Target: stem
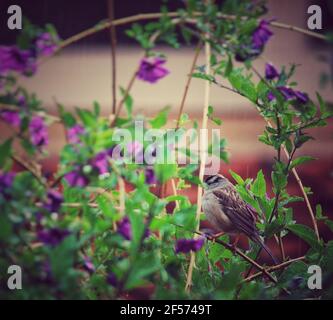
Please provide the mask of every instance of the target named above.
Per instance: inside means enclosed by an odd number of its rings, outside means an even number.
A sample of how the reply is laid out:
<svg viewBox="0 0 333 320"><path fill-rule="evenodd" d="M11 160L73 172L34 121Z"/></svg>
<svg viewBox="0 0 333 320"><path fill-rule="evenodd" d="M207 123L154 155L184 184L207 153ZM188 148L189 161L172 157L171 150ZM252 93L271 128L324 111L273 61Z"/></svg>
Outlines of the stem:
<svg viewBox="0 0 333 320"><path fill-rule="evenodd" d="M182 115L189 88L190 84L191 84L192 76L201 50L202 44L202 43L203 42L199 41L195 50L195 54L193 59L189 75L188 76L184 92L182 98L177 119L177 123L176 128L177 130L179 128L181 115Z"/></svg>
<svg viewBox="0 0 333 320"><path fill-rule="evenodd" d="M292 172L295 177L298 184L300 188L306 203L310 216L318 242L320 241L320 236L319 234L317 222L311 205L307 195L304 189L303 183L302 182L295 168L294 169L293 167ZM289 154L289 153L285 145L281 145L284 152L288 159L288 170L293 156L295 152L295 150L293 150L292 154ZM252 68L253 70L257 75L260 79L263 79L258 71L253 67ZM272 126L271 122L267 119L265 118L266 121L271 128Z"/></svg>
<svg viewBox="0 0 333 320"><path fill-rule="evenodd" d="M308 197L304 189L303 183L302 182L295 168L293 168L292 171L301 191L306 203L312 222L314 229L318 242L320 241L320 237L317 223L312 207ZM284 148L283 148L285 153L288 154L288 151Z"/></svg>
<svg viewBox="0 0 333 320"><path fill-rule="evenodd" d="M137 69L132 76L126 89L123 96L118 105L117 108L116 112L113 119L111 121L111 127L113 127L120 114L124 103L128 95L134 84L138 71Z"/></svg>
<svg viewBox="0 0 333 320"><path fill-rule="evenodd" d="M179 17L179 12L169 12L167 13L156 13L138 14L118 19L112 21L108 21L102 22L77 34L70 37L62 42L55 51L52 55L46 58L40 59L40 63L44 62L65 48L89 36L108 28L127 24L134 22L145 20L157 19L163 16L174 17L174 18ZM271 21L270 25L277 28L285 29L303 34L323 40L327 40L325 36L305 29L282 23L275 21ZM236 16L220 14L218 17L224 19L234 20L238 18ZM194 16L202 16L202 13L198 12L195 12L191 14ZM193 22L193 19L188 19L192 22ZM242 17L245 19L248 17Z"/></svg>
<svg viewBox="0 0 333 320"><path fill-rule="evenodd" d="M304 256L302 256L300 257L286 261L278 265L272 266L267 268L266 270L270 272L273 271L279 270L286 267L295 262L304 260L307 258ZM260 272L254 274L244 279L243 282L248 282L253 280L262 275L263 274L260 270Z"/></svg>
<svg viewBox="0 0 333 320"><path fill-rule="evenodd" d="M193 233L195 233L199 235L205 235L209 241L220 244L235 254L239 255L241 257L252 265L252 266L261 271L261 273L267 276L272 282L277 283L277 280L269 273L267 269L266 269L258 263L246 255L236 247L225 242L223 240L217 239L213 237L208 236L199 231L197 231Z"/></svg>
<svg viewBox="0 0 333 320"><path fill-rule="evenodd" d="M210 82L206 81L205 83L205 87L204 106L202 118L202 129L206 129L208 120L208 111L210 95ZM192 282L192 278L195 261L195 253L191 252L190 262L188 270L186 283L185 288L186 291L189 292L191 288ZM206 156L204 148L203 141L200 141L199 147L200 159L199 178L201 182L203 180L204 172L205 168ZM200 220L202 197L202 187L198 185L197 198L197 210L196 214L197 228L198 232L200 225ZM209 42L205 42L205 56L206 60L205 67L205 74L209 76L211 72L210 63L211 47Z"/></svg>
<svg viewBox="0 0 333 320"><path fill-rule="evenodd" d="M112 72L112 114L115 114L116 110L116 42L117 42L115 26L113 24L110 29L111 48ZM114 0L108 0L108 2L109 18L111 22L114 21L114 15L115 17L114 10Z"/></svg>
<svg viewBox="0 0 333 320"><path fill-rule="evenodd" d="M279 22L275 21L271 21L270 24L272 26L277 28L284 29L297 32L300 33L316 38L323 40L326 40L326 36L323 35L315 32L311 31L295 26Z"/></svg>
<svg viewBox="0 0 333 320"><path fill-rule="evenodd" d="M20 157L20 156L12 154L11 157L14 161L18 163L21 167L31 173L36 179L43 187L47 187L47 185L42 176L33 168L32 168L30 164L29 164Z"/></svg>

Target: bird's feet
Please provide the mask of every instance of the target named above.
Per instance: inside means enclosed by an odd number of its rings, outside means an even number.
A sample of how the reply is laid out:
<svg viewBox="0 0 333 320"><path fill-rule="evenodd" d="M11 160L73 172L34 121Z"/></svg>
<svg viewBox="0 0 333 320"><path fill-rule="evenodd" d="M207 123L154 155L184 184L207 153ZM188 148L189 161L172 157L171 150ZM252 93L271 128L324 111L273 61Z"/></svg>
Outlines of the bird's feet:
<svg viewBox="0 0 333 320"><path fill-rule="evenodd" d="M231 245L234 251L236 251L238 242L239 242L240 236L240 234L237 234L235 239L233 243Z"/></svg>

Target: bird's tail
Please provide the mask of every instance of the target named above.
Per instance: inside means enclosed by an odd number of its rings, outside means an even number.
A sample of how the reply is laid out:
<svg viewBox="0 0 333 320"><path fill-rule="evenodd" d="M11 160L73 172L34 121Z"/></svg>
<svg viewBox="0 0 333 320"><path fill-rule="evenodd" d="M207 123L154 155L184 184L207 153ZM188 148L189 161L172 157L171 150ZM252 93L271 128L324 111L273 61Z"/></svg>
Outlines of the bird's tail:
<svg viewBox="0 0 333 320"><path fill-rule="evenodd" d="M267 252L273 261L276 266L278 263L278 262L274 256L271 251L264 243L265 242L261 242L260 244L263 249Z"/></svg>
<svg viewBox="0 0 333 320"><path fill-rule="evenodd" d="M266 246L264 242L260 236L256 237L253 240L257 243L266 251L273 261L276 266L278 263L277 259L275 258L270 249Z"/></svg>

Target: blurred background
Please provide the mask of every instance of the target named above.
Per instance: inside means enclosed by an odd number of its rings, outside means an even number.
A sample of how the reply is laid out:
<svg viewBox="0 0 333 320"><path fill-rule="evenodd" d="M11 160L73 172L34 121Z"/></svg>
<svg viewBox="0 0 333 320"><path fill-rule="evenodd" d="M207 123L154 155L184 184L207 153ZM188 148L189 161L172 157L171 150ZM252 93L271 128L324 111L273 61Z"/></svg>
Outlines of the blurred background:
<svg viewBox="0 0 333 320"><path fill-rule="evenodd" d="M77 106L90 108L95 100L99 102L105 115L110 114L112 99L110 32L106 30L89 37L66 49L59 55L41 65L36 76L28 79L22 79L21 84L31 92L35 92L51 112L56 112L55 98L70 110ZM265 124L252 105L240 96L216 87L212 87L210 104L215 108L216 115L223 119L222 136L228 140L228 150L231 154L230 165L221 165L221 172L227 176L230 168L244 177L255 177L258 170L262 168L268 181L274 155L272 149L258 141L258 135L262 133ZM299 89L308 93L313 99L317 90L328 102L333 103L332 83L325 83L325 75L332 71L333 50L322 42L295 32L272 28L275 35L267 44L263 57L254 62L258 70L263 71L265 62L269 61L278 67L294 62L299 65L295 78ZM7 30L7 7L12 4L20 5L24 14L36 25L54 24L62 40L94 25L99 21L108 18L108 10L107 1L51 0L18 1L0 0L0 43L9 45L15 43L16 31ZM131 93L134 99L136 112L143 112L148 115L154 115L162 108L168 105L172 107L171 115L175 120L193 57L193 47L184 45L180 51L162 47L156 48L168 56L166 67L171 71L170 75L153 86L146 82L136 81ZM316 140L308 142L301 152L319 159L315 162L303 165L298 170L305 186L311 187L315 195L309 197L313 207L317 204L322 204L324 214L333 218L333 125L332 120L327 127L308 131ZM269 0L268 4L269 14L266 16L291 25L307 28L307 8L312 4L320 5L323 12L323 33L332 28L333 19L332 1L291 0ZM117 28L117 86L126 87L142 56L142 49L124 34L125 27ZM115 17L119 18L139 13L158 12L163 0L115 0ZM197 79L193 79L184 111L192 118L200 120L204 97L204 81ZM44 172L53 172L56 168L60 150L64 142L63 129L57 125L50 127L50 158L42 164ZM288 234L286 247L287 255L293 257L303 253L306 248L304 243ZM304 202L294 205L297 220L302 223L312 225ZM290 194L300 195L300 191L293 176L290 176ZM320 233L326 239L333 237L324 224L320 224ZM171 11L182 6L182 0L170 0L169 5ZM190 190L186 193L195 201L196 193ZM1 138L7 135L4 127L0 125ZM204 64L201 56L198 64Z"/></svg>

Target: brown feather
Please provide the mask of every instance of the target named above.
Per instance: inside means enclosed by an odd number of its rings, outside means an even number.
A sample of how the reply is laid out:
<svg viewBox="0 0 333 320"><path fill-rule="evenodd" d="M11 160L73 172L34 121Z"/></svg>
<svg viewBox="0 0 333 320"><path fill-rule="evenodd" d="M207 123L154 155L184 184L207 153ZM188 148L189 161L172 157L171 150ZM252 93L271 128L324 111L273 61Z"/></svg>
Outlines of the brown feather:
<svg viewBox="0 0 333 320"><path fill-rule="evenodd" d="M214 190L213 193L218 199L223 211L228 217L238 231L244 233L253 240L257 242L260 241L260 238L255 224L256 220L255 216L252 211L248 208L247 204L243 201L237 191L231 183L226 186L217 190Z"/></svg>

